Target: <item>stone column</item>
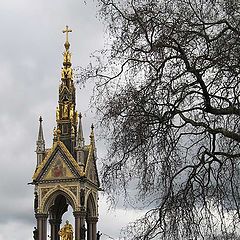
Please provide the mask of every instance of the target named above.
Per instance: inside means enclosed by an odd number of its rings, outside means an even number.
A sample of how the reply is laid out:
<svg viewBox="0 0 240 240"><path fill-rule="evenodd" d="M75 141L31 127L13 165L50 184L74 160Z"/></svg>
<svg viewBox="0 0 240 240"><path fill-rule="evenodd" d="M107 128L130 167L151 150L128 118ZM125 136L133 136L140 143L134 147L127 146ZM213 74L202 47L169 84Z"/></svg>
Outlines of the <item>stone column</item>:
<svg viewBox="0 0 240 240"><path fill-rule="evenodd" d="M46 214L42 214L38 213L36 214L35 215L35 216L37 220L38 237L39 240L47 240L47 219L48 215Z"/></svg>
<svg viewBox="0 0 240 240"><path fill-rule="evenodd" d="M89 229L89 236L90 236L89 240L96 240L96 232L97 234L96 228L97 230L96 226L98 221L98 218L96 217L90 217L86 220L88 221Z"/></svg>
<svg viewBox="0 0 240 240"><path fill-rule="evenodd" d="M96 240L96 236L97 230L96 232L97 228L96 227L98 219L96 218L95 218L92 224L92 240Z"/></svg>
<svg viewBox="0 0 240 240"><path fill-rule="evenodd" d="M60 240L60 237L58 233L60 229L61 220L51 219L49 221L51 228L51 240Z"/></svg>
<svg viewBox="0 0 240 240"><path fill-rule="evenodd" d="M93 222L89 221L87 223L87 240L92 240L92 223Z"/></svg>
<svg viewBox="0 0 240 240"><path fill-rule="evenodd" d="M86 212L84 209L80 211L77 211L73 212L73 214L75 218L75 240L84 240L86 239L82 236L85 234L81 233L81 229L82 231L83 227L85 227L85 222Z"/></svg>

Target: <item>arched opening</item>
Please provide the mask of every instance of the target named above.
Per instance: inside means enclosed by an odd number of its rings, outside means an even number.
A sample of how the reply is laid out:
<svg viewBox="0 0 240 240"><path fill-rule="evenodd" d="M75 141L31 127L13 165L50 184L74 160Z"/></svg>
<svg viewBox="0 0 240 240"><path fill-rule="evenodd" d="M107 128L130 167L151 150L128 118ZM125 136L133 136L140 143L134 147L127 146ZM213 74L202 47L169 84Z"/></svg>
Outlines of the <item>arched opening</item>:
<svg viewBox="0 0 240 240"><path fill-rule="evenodd" d="M96 216L96 208L94 199L92 194L90 193L88 197L87 204L87 218L94 217Z"/></svg>
<svg viewBox="0 0 240 240"><path fill-rule="evenodd" d="M96 224L98 219L97 218L96 205L92 193L90 193L87 199L86 217L87 227L87 239L89 240L96 239Z"/></svg>
<svg viewBox="0 0 240 240"><path fill-rule="evenodd" d="M63 226L67 220L74 226L74 219L71 223L72 218L73 220L73 214L74 202L72 198L66 192L58 190L54 192L49 196L45 202L45 204L44 209L47 214L48 218L48 226L47 230L48 234L48 239L55 240L60 240L59 231L61 227L61 223ZM71 213L71 219L66 219ZM73 210L70 214L69 210Z"/></svg>
<svg viewBox="0 0 240 240"><path fill-rule="evenodd" d="M56 190L49 194L49 195L44 202L43 207L43 211L47 213L54 204L57 203L57 204L64 200L63 199L65 198L66 203L70 204L74 210L76 208L73 197L72 198L71 194L66 191L62 190Z"/></svg>

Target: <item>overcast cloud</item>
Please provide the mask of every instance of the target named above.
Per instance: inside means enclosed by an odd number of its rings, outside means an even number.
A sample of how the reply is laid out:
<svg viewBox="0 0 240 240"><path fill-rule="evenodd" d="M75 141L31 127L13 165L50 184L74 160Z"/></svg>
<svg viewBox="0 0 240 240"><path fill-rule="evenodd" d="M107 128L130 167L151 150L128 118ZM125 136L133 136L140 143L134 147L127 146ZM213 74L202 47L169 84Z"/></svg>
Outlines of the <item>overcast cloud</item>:
<svg viewBox="0 0 240 240"><path fill-rule="evenodd" d="M37 135L39 114L43 117L44 134L47 148L52 146L52 131L55 124L55 110L58 98L58 86L60 79L60 72L62 61L63 46L65 38L61 31L68 24L73 31L70 38L73 66L85 66L89 63L92 52L103 47L103 27L96 17L96 10L93 1L73 0L0 0L0 29L1 33L0 42L0 113L0 149L1 153L0 162L1 179L0 184L0 240L32 240L32 232L35 222L32 204L33 200L33 187L27 184L31 179L36 164L35 145ZM106 236L107 234L116 240L120 230L128 221L132 221L139 213L135 211L119 209L108 212L108 206L102 196L100 202L99 230L105 234L102 239L111 239ZM77 109L84 114L83 123L86 138L88 138L90 126L94 120L94 116L89 108L89 97L91 93L91 86L83 89L78 88ZM104 153L104 149L98 148L98 154Z"/></svg>

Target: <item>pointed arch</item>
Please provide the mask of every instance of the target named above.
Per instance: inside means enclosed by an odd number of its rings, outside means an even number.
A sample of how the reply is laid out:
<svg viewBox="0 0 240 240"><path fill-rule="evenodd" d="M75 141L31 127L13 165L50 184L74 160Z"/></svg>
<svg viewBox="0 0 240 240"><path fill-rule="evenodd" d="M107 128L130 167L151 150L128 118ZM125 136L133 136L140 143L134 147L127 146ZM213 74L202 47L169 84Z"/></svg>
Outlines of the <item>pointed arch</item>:
<svg viewBox="0 0 240 240"><path fill-rule="evenodd" d="M87 213L88 217L93 217L97 216L97 211L96 202L94 198L92 193L91 192L88 196L87 201Z"/></svg>
<svg viewBox="0 0 240 240"><path fill-rule="evenodd" d="M57 197L60 195L64 196L73 209L76 210L77 208L77 203L75 197L69 190L61 188L62 189L56 188L58 189L54 189L47 194L45 198L44 196L42 207L44 213L47 213L52 205L53 205Z"/></svg>

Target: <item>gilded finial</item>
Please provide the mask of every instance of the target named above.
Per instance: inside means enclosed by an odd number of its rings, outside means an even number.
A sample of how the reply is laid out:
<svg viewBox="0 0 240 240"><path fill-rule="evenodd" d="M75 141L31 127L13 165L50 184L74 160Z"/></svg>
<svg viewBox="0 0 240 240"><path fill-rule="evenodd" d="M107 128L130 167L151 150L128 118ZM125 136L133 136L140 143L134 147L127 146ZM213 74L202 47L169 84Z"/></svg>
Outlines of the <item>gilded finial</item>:
<svg viewBox="0 0 240 240"><path fill-rule="evenodd" d="M66 27L63 31L63 33L66 33L66 41L64 45L65 46L65 50L63 54L64 59L63 64L64 67L62 69L61 78L64 79L72 79L72 75L71 60L71 53L69 51L70 45L69 40L69 36L68 34L73 31L67 26Z"/></svg>
<svg viewBox="0 0 240 240"><path fill-rule="evenodd" d="M67 52L70 46L70 42L69 44L68 37L69 37L68 34L69 33L73 31L70 29L69 28L66 24L66 29L63 30L63 33L66 33L66 41L64 45L66 49Z"/></svg>

